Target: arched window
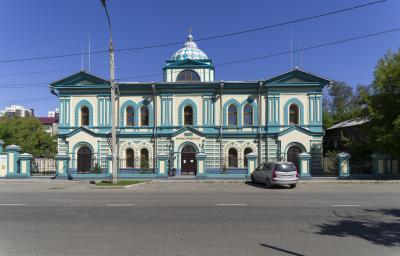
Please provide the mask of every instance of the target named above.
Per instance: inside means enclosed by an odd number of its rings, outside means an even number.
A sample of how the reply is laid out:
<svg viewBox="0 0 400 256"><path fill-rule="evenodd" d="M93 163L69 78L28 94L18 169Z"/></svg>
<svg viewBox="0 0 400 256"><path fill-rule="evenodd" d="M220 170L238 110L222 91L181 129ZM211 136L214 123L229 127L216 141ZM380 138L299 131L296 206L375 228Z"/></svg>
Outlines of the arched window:
<svg viewBox="0 0 400 256"><path fill-rule="evenodd" d="M84 105L81 109L81 126L89 126L89 108L85 106Z"/></svg>
<svg viewBox="0 0 400 256"><path fill-rule="evenodd" d="M228 125L237 125L237 108L235 104L231 104L230 106L229 104L228 111Z"/></svg>
<svg viewBox="0 0 400 256"><path fill-rule="evenodd" d="M237 150L234 148L230 148L228 152L228 166L231 167L238 167L238 157Z"/></svg>
<svg viewBox="0 0 400 256"><path fill-rule="evenodd" d="M247 104L246 104L243 109L243 117L244 125L253 125L253 107L251 105Z"/></svg>
<svg viewBox="0 0 400 256"><path fill-rule="evenodd" d="M128 148L127 150L126 148L126 167L129 168L134 168L134 152L132 148Z"/></svg>
<svg viewBox="0 0 400 256"><path fill-rule="evenodd" d="M129 126L134 126L134 108L130 106L126 108L126 125Z"/></svg>
<svg viewBox="0 0 400 256"><path fill-rule="evenodd" d="M142 150L141 148L140 155L141 153L140 158L140 168L144 170L148 170L149 168L149 153L147 149L145 148L143 148Z"/></svg>
<svg viewBox="0 0 400 256"><path fill-rule="evenodd" d="M190 106L185 106L184 111L184 125L193 125L193 108Z"/></svg>
<svg viewBox="0 0 400 256"><path fill-rule="evenodd" d="M183 70L185 71L181 71L178 75L176 81L189 81L187 82L194 81L199 81L201 80L199 75L194 71L190 70Z"/></svg>
<svg viewBox="0 0 400 256"><path fill-rule="evenodd" d="M299 124L299 109L297 105L296 104L292 104L291 106L290 104L289 111L289 124Z"/></svg>
<svg viewBox="0 0 400 256"><path fill-rule="evenodd" d="M149 112L148 107L144 106L143 106L140 111L141 113L141 125L144 126L148 126L149 124Z"/></svg>
<svg viewBox="0 0 400 256"><path fill-rule="evenodd" d="M244 153L244 167L247 167L248 165L248 161L246 156L248 156L246 155L253 152L251 148L245 148Z"/></svg>

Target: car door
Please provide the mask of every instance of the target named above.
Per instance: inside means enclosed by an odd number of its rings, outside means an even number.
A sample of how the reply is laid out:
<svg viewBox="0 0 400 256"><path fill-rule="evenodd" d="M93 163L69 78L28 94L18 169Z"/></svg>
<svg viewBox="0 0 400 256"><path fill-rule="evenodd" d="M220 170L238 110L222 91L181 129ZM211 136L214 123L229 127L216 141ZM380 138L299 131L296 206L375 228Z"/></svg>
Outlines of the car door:
<svg viewBox="0 0 400 256"><path fill-rule="evenodd" d="M269 164L269 168L266 179L268 177L271 181L272 179L272 172L275 168L275 163L271 163Z"/></svg>
<svg viewBox="0 0 400 256"><path fill-rule="evenodd" d="M265 182L266 179L268 174L270 163L268 163L264 165L262 170L261 171L260 180L261 178L260 182Z"/></svg>
<svg viewBox="0 0 400 256"><path fill-rule="evenodd" d="M261 166L258 166L254 172L253 176L254 176L255 181L259 181L260 180L259 175L260 177L260 171L262 170L263 164L259 165Z"/></svg>

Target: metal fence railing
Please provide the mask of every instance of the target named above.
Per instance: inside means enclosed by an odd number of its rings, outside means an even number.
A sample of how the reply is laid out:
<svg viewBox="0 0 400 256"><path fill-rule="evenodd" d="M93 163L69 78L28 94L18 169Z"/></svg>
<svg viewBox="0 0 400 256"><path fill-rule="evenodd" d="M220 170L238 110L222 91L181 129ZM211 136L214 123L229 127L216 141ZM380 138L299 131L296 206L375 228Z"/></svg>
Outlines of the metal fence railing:
<svg viewBox="0 0 400 256"><path fill-rule="evenodd" d="M229 166L227 159L223 158L222 161L222 168L220 168L221 164L221 162L219 158L217 159L207 159L205 162L205 173L208 174L229 174L246 175L247 173L247 167L237 167Z"/></svg>
<svg viewBox="0 0 400 256"><path fill-rule="evenodd" d="M51 158L33 158L31 162L31 176L55 176L56 174L56 160Z"/></svg>
<svg viewBox="0 0 400 256"><path fill-rule="evenodd" d="M350 172L352 175L355 174L373 174L373 162L371 158L350 158Z"/></svg>
<svg viewBox="0 0 400 256"><path fill-rule="evenodd" d="M155 172L154 168L150 168L150 164L152 160L152 159L147 160L143 160L141 161L137 159L132 159L128 158L126 159L120 158L118 164L119 168L118 169L118 173L121 174L154 174Z"/></svg>
<svg viewBox="0 0 400 256"><path fill-rule="evenodd" d="M82 154L76 157L76 156L71 154L70 156L68 172L71 174L104 174L108 173L108 159L104 157L100 157L99 158L97 154Z"/></svg>

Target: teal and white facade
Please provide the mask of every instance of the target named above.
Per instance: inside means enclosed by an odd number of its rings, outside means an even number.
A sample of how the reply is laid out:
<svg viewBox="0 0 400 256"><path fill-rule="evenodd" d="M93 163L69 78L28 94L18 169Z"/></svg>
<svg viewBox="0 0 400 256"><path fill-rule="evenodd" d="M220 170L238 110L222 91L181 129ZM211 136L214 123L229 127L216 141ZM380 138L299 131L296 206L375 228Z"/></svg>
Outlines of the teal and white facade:
<svg viewBox="0 0 400 256"><path fill-rule="evenodd" d="M177 51L163 66L163 81L154 83L144 82L118 82L119 93L116 102L117 116L111 117L110 86L109 81L84 71L79 72L51 84L51 91L59 97L58 156L68 156L68 171L77 173L100 169L96 165L111 154L108 140L113 117L118 125L118 146L121 174L140 174L144 168L155 175L159 174L159 155L163 160L163 165L168 171L175 170L177 175L192 174L210 177L224 174L241 175L246 173L248 164L246 156L251 152L257 156L257 162L283 160L298 162L297 155L301 153L307 153L311 156L309 163L311 171L321 169L322 145L323 130L322 125L322 88L331 81L299 69L293 69L283 74L262 80L252 81L216 81L213 61L198 47L190 34L184 47ZM201 173L199 173L198 158L201 162Z"/></svg>

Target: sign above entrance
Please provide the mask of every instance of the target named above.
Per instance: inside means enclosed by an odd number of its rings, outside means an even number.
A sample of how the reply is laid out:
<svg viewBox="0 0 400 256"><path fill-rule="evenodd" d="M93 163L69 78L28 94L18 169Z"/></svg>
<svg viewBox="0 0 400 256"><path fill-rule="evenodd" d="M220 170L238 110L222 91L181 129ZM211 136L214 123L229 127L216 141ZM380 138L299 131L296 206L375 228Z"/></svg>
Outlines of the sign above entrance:
<svg viewBox="0 0 400 256"><path fill-rule="evenodd" d="M171 139L179 142L186 141L191 142L197 144L201 144L201 143L204 138L201 133L193 128L192 128L187 127L176 133L175 137L171 137L173 138Z"/></svg>

